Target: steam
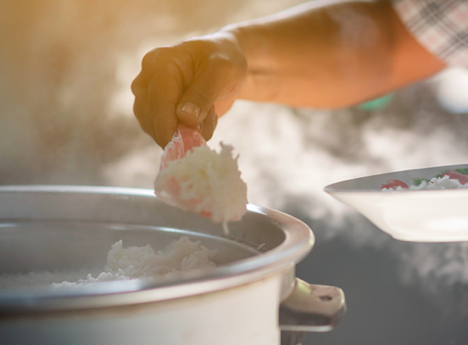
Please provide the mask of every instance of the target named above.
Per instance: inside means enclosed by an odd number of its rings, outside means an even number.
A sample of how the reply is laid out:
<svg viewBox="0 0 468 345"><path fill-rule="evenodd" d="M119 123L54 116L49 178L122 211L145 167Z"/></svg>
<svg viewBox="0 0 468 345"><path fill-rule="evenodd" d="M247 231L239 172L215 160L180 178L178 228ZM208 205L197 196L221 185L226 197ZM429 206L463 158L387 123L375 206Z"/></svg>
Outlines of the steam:
<svg viewBox="0 0 468 345"><path fill-rule="evenodd" d="M226 117L221 119L213 141L223 140L232 144L240 154L239 164L244 178L247 182L250 202L285 211L305 220L320 232L314 231L320 241L338 237L346 237L347 242L357 247L388 248L400 262L399 268L401 281L406 284L417 287L445 312L468 313L468 299L462 291L468 282L468 245L463 243L418 244L398 242L377 229L365 219L323 192L323 186L342 180L392 171L455 164L465 164L468 160L468 131L460 123L460 118L443 111L435 101L433 82L413 86L398 93L390 108L370 114L356 109L333 111L311 110L302 109L296 110L274 105L263 105L239 102ZM458 289L460 293L452 293Z"/></svg>
<svg viewBox="0 0 468 345"><path fill-rule="evenodd" d="M468 282L468 243L463 242L461 243L437 244L416 244L404 246L404 250L395 253L400 259L401 263L399 267L401 279L405 284L418 286L421 291L433 299L433 302L439 306L442 311L446 314L454 313L465 316L468 314L468 300L465 287Z"/></svg>

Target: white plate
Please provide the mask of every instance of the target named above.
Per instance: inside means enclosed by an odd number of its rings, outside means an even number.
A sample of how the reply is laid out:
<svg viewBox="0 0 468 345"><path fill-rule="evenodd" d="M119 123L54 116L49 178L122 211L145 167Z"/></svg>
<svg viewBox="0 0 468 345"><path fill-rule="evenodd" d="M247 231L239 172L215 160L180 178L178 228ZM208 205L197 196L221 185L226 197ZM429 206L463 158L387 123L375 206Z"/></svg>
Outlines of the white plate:
<svg viewBox="0 0 468 345"><path fill-rule="evenodd" d="M382 192L380 187L389 179L395 179L403 181L409 186L413 185L412 178L431 178L445 170L464 169L468 168L468 164L460 165L444 166L413 170L408 170L365 177L339 182L325 187L325 191L334 197L358 211L366 217L382 230L399 240L419 242L443 242L468 241L468 188L439 190L409 190Z"/></svg>

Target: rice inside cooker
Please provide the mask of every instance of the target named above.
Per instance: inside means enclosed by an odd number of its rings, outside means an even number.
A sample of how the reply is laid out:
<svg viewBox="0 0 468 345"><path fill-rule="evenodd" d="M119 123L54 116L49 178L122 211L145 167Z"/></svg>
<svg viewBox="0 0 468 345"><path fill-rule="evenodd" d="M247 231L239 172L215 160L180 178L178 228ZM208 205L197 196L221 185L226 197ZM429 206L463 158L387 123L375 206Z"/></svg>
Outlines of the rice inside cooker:
<svg viewBox="0 0 468 345"><path fill-rule="evenodd" d="M198 241L191 241L188 237L184 236L169 244L164 250L155 252L151 246L132 247L124 248L122 240L113 244L107 255L107 262L104 269L97 269L92 272L88 271L40 272L32 272L25 274L6 274L0 275L0 289L6 289L10 290L17 289L34 288L47 286L51 289L82 288L101 282L143 279L149 279L156 282L170 280L185 276L198 270L209 270L215 268L216 264L212 260L217 250L211 250L204 246Z"/></svg>

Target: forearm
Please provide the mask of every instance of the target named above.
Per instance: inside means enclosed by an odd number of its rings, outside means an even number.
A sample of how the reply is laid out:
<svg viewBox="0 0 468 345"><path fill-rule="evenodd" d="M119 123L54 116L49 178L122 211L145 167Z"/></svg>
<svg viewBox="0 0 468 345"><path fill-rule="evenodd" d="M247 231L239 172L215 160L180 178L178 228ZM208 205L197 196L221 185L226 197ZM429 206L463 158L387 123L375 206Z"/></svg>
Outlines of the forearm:
<svg viewBox="0 0 468 345"><path fill-rule="evenodd" d="M349 106L378 96L415 81L431 75L444 68L443 63L423 49L408 33L387 1L367 2L348 2L325 6L319 6L317 0L272 16L226 28L234 34L246 57L248 65L248 76L238 98L267 102L283 103L293 106L324 107L330 108Z"/></svg>

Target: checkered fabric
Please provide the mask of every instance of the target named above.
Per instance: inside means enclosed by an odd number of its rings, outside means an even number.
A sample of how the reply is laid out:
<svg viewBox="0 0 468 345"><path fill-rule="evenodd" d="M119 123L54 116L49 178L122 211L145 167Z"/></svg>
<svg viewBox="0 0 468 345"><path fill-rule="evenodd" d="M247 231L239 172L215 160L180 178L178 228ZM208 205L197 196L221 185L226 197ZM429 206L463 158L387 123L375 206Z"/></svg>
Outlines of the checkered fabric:
<svg viewBox="0 0 468 345"><path fill-rule="evenodd" d="M396 12L413 36L429 51L451 66L463 66L468 67L468 0L393 0L393 6Z"/></svg>

